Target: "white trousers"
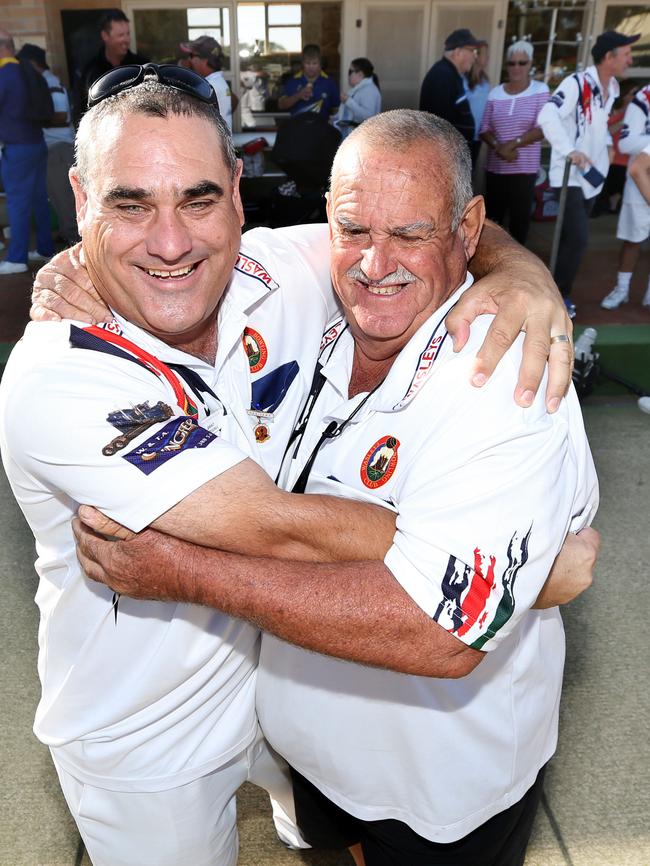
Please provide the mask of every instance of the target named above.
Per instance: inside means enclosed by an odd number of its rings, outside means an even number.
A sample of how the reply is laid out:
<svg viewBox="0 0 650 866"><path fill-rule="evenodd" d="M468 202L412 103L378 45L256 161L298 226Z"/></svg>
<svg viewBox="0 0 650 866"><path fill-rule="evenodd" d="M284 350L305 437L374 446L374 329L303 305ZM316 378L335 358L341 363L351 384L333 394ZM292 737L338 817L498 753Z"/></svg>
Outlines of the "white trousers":
<svg viewBox="0 0 650 866"><path fill-rule="evenodd" d="M268 745L259 732L256 740L242 753L217 770L180 787L156 792L118 792L92 786L78 780L54 761L64 795L94 866L235 866L238 852L235 793L243 782L249 781L266 789L271 796L276 830L281 839L292 847L307 847L297 831L289 773L286 764Z"/></svg>

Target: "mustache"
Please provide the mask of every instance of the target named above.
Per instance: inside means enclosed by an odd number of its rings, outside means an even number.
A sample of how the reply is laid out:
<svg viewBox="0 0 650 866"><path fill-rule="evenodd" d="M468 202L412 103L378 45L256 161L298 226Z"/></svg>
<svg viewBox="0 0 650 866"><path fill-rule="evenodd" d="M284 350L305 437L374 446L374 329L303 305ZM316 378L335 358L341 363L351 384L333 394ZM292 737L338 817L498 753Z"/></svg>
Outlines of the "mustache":
<svg viewBox="0 0 650 866"><path fill-rule="evenodd" d="M374 280L369 278L358 265L354 265L346 271L346 276L351 279L356 280L366 285L380 287L397 283L408 283L416 281L417 277L405 268L400 266L393 272L383 277L379 280Z"/></svg>

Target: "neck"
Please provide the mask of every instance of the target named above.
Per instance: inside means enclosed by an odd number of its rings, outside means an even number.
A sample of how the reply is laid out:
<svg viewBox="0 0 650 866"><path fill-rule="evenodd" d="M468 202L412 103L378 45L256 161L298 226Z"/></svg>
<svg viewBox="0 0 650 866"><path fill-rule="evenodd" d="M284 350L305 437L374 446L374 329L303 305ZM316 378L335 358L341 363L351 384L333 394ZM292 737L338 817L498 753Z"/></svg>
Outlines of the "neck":
<svg viewBox="0 0 650 866"><path fill-rule="evenodd" d="M349 387L348 397L351 398L360 393L372 391L385 379L396 357L396 353L387 358L372 358L365 354L359 344L355 343L354 355Z"/></svg>
<svg viewBox="0 0 650 866"><path fill-rule="evenodd" d="M177 342L170 340L168 336L165 340L168 344L184 352L200 359L209 364L214 365L216 359L217 345L217 331L216 314L207 327L203 329L200 334L194 335L184 336Z"/></svg>
<svg viewBox="0 0 650 866"><path fill-rule="evenodd" d="M106 47L105 50L105 56L108 62L115 67L121 65L122 61L126 55L117 52Z"/></svg>
<svg viewBox="0 0 650 866"><path fill-rule="evenodd" d="M507 93L512 94L523 92L527 88L529 84L529 80L525 80L521 82L508 82L504 87Z"/></svg>
<svg viewBox="0 0 650 866"><path fill-rule="evenodd" d="M598 77L600 81L603 91L606 94L608 91L609 84L613 76L611 74L608 70L601 66L602 67L597 67Z"/></svg>

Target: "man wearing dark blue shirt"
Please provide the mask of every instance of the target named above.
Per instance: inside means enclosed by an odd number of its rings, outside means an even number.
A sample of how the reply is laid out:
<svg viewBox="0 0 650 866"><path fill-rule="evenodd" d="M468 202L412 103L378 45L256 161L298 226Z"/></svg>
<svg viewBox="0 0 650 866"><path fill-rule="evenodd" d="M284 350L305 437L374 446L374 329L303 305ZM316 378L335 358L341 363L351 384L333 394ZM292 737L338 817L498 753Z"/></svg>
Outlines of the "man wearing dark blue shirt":
<svg viewBox="0 0 650 866"><path fill-rule="evenodd" d="M340 102L340 92L337 83L322 70L320 48L316 45L305 45L302 54L302 69L286 82L278 102L278 107L284 111L289 110L293 116L308 112L320 114L325 120L338 109Z"/></svg>
<svg viewBox="0 0 650 866"><path fill-rule="evenodd" d="M36 221L37 249L36 257L49 258L54 252L46 187L47 151L41 126L29 116L27 87L19 62L15 56L15 48L10 32L0 29L0 142L2 146L1 173L6 199L11 235L6 260L0 263L0 276L24 272L28 270L29 240L32 213Z"/></svg>
<svg viewBox="0 0 650 866"><path fill-rule="evenodd" d="M472 67L477 51L478 46L482 44L468 29L462 28L451 33L445 41L443 57L431 67L424 79L421 90L419 109L435 114L451 123L466 140L471 150L474 139L475 126L464 83L464 77Z"/></svg>

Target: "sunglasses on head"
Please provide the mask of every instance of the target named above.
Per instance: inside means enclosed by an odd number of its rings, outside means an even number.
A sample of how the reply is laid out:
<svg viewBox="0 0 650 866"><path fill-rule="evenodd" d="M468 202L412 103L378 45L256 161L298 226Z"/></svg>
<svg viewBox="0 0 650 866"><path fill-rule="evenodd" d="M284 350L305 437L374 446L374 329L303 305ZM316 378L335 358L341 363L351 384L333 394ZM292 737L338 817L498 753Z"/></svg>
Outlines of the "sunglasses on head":
<svg viewBox="0 0 650 866"><path fill-rule="evenodd" d="M148 63L144 65L122 65L108 72L92 84L88 94L88 108L92 108L103 100L143 83L147 78L156 80L164 85L189 95L213 106L218 110L218 102L215 92L207 80L189 69L171 64L160 65Z"/></svg>
<svg viewBox="0 0 650 866"><path fill-rule="evenodd" d="M529 60L521 61L523 60L516 61L512 60L508 60L506 63L507 66L525 66L529 64L530 62Z"/></svg>

